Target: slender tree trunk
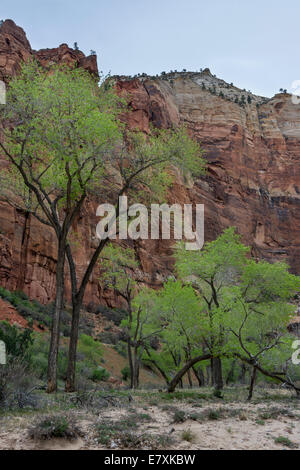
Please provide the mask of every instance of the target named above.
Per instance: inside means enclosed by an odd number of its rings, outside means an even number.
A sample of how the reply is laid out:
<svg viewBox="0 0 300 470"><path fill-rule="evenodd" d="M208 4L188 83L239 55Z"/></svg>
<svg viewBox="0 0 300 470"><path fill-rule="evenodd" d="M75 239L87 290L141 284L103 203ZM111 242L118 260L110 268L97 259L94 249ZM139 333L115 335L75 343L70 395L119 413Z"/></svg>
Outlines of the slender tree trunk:
<svg viewBox="0 0 300 470"><path fill-rule="evenodd" d="M137 388L137 355L136 348L134 348L133 355L133 379L132 388L135 389Z"/></svg>
<svg viewBox="0 0 300 470"><path fill-rule="evenodd" d="M234 374L236 362L235 359L233 362L232 360L231 366L226 378L226 385L230 384L229 383L234 381Z"/></svg>
<svg viewBox="0 0 300 470"><path fill-rule="evenodd" d="M48 360L48 380L47 393L54 393L57 389L57 365L59 344L60 334L60 319L64 304L64 275L65 255L64 242L60 240L59 243L58 254L58 258L56 268L56 291L55 310L53 315L52 324L49 353Z"/></svg>
<svg viewBox="0 0 300 470"><path fill-rule="evenodd" d="M257 368L258 367L254 366L252 372L250 384L249 388L249 392L247 400L250 401L252 399L254 387L257 375Z"/></svg>
<svg viewBox="0 0 300 470"><path fill-rule="evenodd" d="M189 387L192 388L193 388L193 383L191 374L191 370L189 369L187 373L189 383Z"/></svg>
<svg viewBox="0 0 300 470"><path fill-rule="evenodd" d="M26 271L28 252L28 248L30 239L31 217L30 212L25 212L24 217L24 224L22 240L22 244L20 252L19 274L18 279L17 286L17 290L23 290L24 288L26 275Z"/></svg>
<svg viewBox="0 0 300 470"><path fill-rule="evenodd" d="M195 377L198 382L199 387L201 387L205 385L205 380L203 372L200 368L192 367L192 369L194 373Z"/></svg>
<svg viewBox="0 0 300 470"><path fill-rule="evenodd" d="M134 379L134 370L132 354L131 346L130 341L131 341L130 338L128 338L127 343L128 353L128 357L130 372L130 388L133 389Z"/></svg>
<svg viewBox="0 0 300 470"><path fill-rule="evenodd" d="M211 366L207 366L206 369L206 385L208 386L210 385L211 377Z"/></svg>
<svg viewBox="0 0 300 470"><path fill-rule="evenodd" d="M210 383L212 387L213 387L215 383L214 382L214 365L213 358L211 358L210 363Z"/></svg>
<svg viewBox="0 0 300 470"><path fill-rule="evenodd" d="M239 378L241 384L244 385L246 381L246 370L247 370L245 365L243 362L241 365L241 369L240 373Z"/></svg>
<svg viewBox="0 0 300 470"><path fill-rule="evenodd" d="M222 367L222 363L221 358L217 357L218 358L213 358L213 378L214 386L216 390L222 390L223 388L223 384Z"/></svg>
<svg viewBox="0 0 300 470"><path fill-rule="evenodd" d="M138 346L135 346L134 348L133 361L133 382L132 387L133 389L137 389L139 386L139 380L140 364L140 360L138 352Z"/></svg>
<svg viewBox="0 0 300 470"><path fill-rule="evenodd" d="M77 349L79 329L80 315L81 308L80 302L73 304L72 315L72 321L69 348L68 362L67 373L66 384L65 388L66 392L74 392L76 389L75 381L76 373L76 363Z"/></svg>
<svg viewBox="0 0 300 470"><path fill-rule="evenodd" d="M77 351L78 335L80 316L84 295L88 282L99 256L107 241L107 239L101 241L96 249L85 273L79 289L77 291L76 269L69 244L66 247L66 251L68 258L72 288L72 321L70 338L68 363L66 383L66 391L71 392L75 390L76 364L76 355Z"/></svg>

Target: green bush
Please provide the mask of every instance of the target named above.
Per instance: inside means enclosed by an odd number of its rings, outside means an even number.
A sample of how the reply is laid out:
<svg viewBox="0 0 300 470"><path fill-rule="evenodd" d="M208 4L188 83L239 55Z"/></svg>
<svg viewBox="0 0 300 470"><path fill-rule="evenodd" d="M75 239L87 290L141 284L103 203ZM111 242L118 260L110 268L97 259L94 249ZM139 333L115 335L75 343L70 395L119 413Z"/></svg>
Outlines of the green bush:
<svg viewBox="0 0 300 470"><path fill-rule="evenodd" d="M36 421L34 425L29 432L29 436L33 439L40 440L44 440L54 438L58 438L75 439L82 434L74 421L71 417L58 415L60 416L51 416L45 417Z"/></svg>
<svg viewBox="0 0 300 470"><path fill-rule="evenodd" d="M109 372L104 368L100 367L96 368L98 369L94 369L90 378L95 382L100 381L107 381L110 376Z"/></svg>
<svg viewBox="0 0 300 470"><path fill-rule="evenodd" d="M121 371L122 376L122 380L126 381L131 377L131 373L130 368L128 365L124 367Z"/></svg>
<svg viewBox="0 0 300 470"><path fill-rule="evenodd" d="M29 347L33 342L33 338L32 336L33 332L31 328L27 328L22 330L18 328L15 325L11 326L7 321L0 322L0 340L4 341L6 348L7 354L13 357L20 357L26 360L30 359L28 353Z"/></svg>
<svg viewBox="0 0 300 470"><path fill-rule="evenodd" d="M21 291L17 291L11 292L0 286L0 297L12 304L23 317L27 319L31 319L39 324L44 326L50 329L51 327L52 319L55 307L53 302L46 305L42 305L36 300L30 301L27 295ZM71 319L71 315L67 310L63 310L61 317L61 331L65 337L70 337ZM80 320L79 331L88 335L92 333L92 327L86 318L82 316Z"/></svg>

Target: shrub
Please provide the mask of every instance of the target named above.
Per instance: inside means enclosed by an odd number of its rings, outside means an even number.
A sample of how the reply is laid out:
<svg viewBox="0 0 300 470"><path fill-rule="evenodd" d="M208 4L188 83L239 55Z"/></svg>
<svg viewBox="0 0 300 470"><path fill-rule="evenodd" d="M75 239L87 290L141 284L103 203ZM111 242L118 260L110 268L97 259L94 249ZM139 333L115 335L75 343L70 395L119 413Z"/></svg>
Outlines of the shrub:
<svg viewBox="0 0 300 470"><path fill-rule="evenodd" d="M6 348L7 354L13 357L21 357L24 359L29 359L28 352L29 346L33 343L32 330L31 328L27 328L23 330L19 329L15 325L11 326L8 322L4 321L5 322L0 322L0 340L4 341Z"/></svg>
<svg viewBox="0 0 300 470"><path fill-rule="evenodd" d="M29 431L30 438L38 440L43 440L55 438L59 438L74 439L82 435L73 418L68 416L56 415L58 416L52 416L44 417L41 419L36 420L33 426Z"/></svg>
<svg viewBox="0 0 300 470"><path fill-rule="evenodd" d="M208 415L208 419L211 420L217 420L221 418L221 414L219 410L215 410L211 409L213 410L209 410Z"/></svg>
<svg viewBox="0 0 300 470"><path fill-rule="evenodd" d="M185 412L180 410L176 410L173 416L173 423L182 423L186 421L186 417Z"/></svg>
<svg viewBox="0 0 300 470"><path fill-rule="evenodd" d="M46 305L42 305L36 300L30 301L27 295L21 291L10 292L2 287L0 287L0 297L12 304L23 317L27 319L31 319L39 324L49 328L51 327L52 318L54 311L54 304L53 302ZM61 330L64 336L70 336L71 315L67 310L63 310L61 316ZM92 327L83 315L80 320L79 329L81 333L91 334L92 330Z"/></svg>
<svg viewBox="0 0 300 470"><path fill-rule="evenodd" d="M120 334L115 332L108 331L104 331L99 334L98 337L101 342L105 344L110 344L115 345L118 343L120 336Z"/></svg>
<svg viewBox="0 0 300 470"><path fill-rule="evenodd" d="M96 425L97 440L101 445L110 446L113 440L115 446L117 442L118 447L132 449L155 449L164 448L173 442L169 435L151 435L146 433L140 434L134 432L130 429L137 428L137 423L133 420L124 418L117 422L105 420Z"/></svg>
<svg viewBox="0 0 300 470"><path fill-rule="evenodd" d="M110 321L111 321L117 326L121 325L122 320L126 318L128 313L124 310L118 309L111 309L107 307L100 305L95 309L95 314L100 314L105 318Z"/></svg>
<svg viewBox="0 0 300 470"><path fill-rule="evenodd" d="M34 393L36 386L36 380L28 368L28 365L19 359L9 357L7 365L0 367L0 409L19 409L36 408L38 404L38 398Z"/></svg>
<svg viewBox="0 0 300 470"><path fill-rule="evenodd" d="M298 445L290 440L289 438L282 436L280 436L276 438L275 437L274 441L277 445L278 444L285 446L289 448L298 448Z"/></svg>
<svg viewBox="0 0 300 470"><path fill-rule="evenodd" d="M121 371L122 376L122 380L126 381L131 377L131 373L130 368L128 365L124 367Z"/></svg>
<svg viewBox="0 0 300 470"><path fill-rule="evenodd" d="M188 442L190 442L194 441L195 437L196 437L194 433L189 429L187 429L183 431L181 435L182 439Z"/></svg>
<svg viewBox="0 0 300 470"><path fill-rule="evenodd" d="M90 378L95 382L100 381L107 381L110 376L109 372L104 368L100 367L96 368L98 369L94 369Z"/></svg>

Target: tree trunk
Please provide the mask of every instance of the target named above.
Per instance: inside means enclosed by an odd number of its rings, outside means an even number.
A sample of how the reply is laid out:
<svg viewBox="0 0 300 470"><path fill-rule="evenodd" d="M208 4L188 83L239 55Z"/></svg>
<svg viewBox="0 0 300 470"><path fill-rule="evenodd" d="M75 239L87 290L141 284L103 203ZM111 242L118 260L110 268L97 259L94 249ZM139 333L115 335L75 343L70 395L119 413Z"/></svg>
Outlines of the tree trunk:
<svg viewBox="0 0 300 470"><path fill-rule="evenodd" d="M168 388L168 392L172 393L173 392L175 391L176 387L180 381L181 381L183 376L186 374L189 369L199 362L206 360L209 360L211 357L210 353L202 356L198 356L194 358L189 360L182 368L173 378L169 384Z"/></svg>
<svg viewBox="0 0 300 470"><path fill-rule="evenodd" d="M245 384L246 380L246 371L247 371L246 367L244 363L242 363L241 366L241 371L239 377L240 382L243 386Z"/></svg>
<svg viewBox="0 0 300 470"><path fill-rule="evenodd" d="M76 369L76 364L77 348L79 329L80 316L81 306L81 302L78 301L73 304L72 315L72 320L70 337L68 359L68 366L67 371L66 384L65 388L66 392L74 392L76 389L75 383Z"/></svg>
<svg viewBox="0 0 300 470"><path fill-rule="evenodd" d="M210 384L211 379L211 375L212 369L211 371L211 366L207 366L206 369L206 385L209 386Z"/></svg>
<svg viewBox="0 0 300 470"><path fill-rule="evenodd" d="M201 369L201 368L192 367L192 369L194 373L195 377L198 382L199 387L201 387L205 385L205 380L203 372Z"/></svg>
<svg viewBox="0 0 300 470"><path fill-rule="evenodd" d="M210 363L210 382L212 388L214 385L214 367L213 358L211 358Z"/></svg>
<svg viewBox="0 0 300 470"><path fill-rule="evenodd" d="M140 360L138 352L138 346L135 346L134 348L133 361L133 375L132 388L134 389L138 389L139 385L139 380L140 364Z"/></svg>
<svg viewBox="0 0 300 470"><path fill-rule="evenodd" d="M247 400L250 401L252 399L254 387L257 375L257 368L258 367L254 366L252 372L250 384L249 388L249 392Z"/></svg>
<svg viewBox="0 0 300 470"><path fill-rule="evenodd" d="M217 357L218 358L213 358L212 363L213 361L213 380L214 386L216 390L222 390L223 388L223 384L222 367L222 363L221 358Z"/></svg>
<svg viewBox="0 0 300 470"><path fill-rule="evenodd" d="M193 388L193 383L190 368L187 373L189 383L189 387L192 388Z"/></svg>
<svg viewBox="0 0 300 470"><path fill-rule="evenodd" d="M232 361L230 369L226 378L226 385L230 385L228 384L234 381L234 374L236 362L235 360L233 361Z"/></svg>
<svg viewBox="0 0 300 470"><path fill-rule="evenodd" d="M51 332L50 345L48 360L48 380L47 393L54 393L57 389L57 363L58 353L60 334L60 319L64 304L64 276L65 254L65 247L63 241L59 241L58 256L57 264L56 269L56 289L55 310L53 315Z"/></svg>
<svg viewBox="0 0 300 470"><path fill-rule="evenodd" d="M132 355L131 347L131 343L130 336L127 341L128 355L129 364L130 372L130 388L133 389L134 377L134 371Z"/></svg>

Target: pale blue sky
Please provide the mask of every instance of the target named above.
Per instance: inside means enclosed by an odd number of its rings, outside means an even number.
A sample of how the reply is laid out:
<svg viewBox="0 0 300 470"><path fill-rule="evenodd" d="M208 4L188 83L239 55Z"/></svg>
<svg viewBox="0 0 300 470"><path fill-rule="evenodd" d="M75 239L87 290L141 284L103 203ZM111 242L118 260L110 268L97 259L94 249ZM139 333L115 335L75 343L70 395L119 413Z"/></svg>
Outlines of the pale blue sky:
<svg viewBox="0 0 300 470"><path fill-rule="evenodd" d="M195 71L208 66L217 76L242 88L251 89L254 93L270 96L274 95L281 87L290 89L292 82L300 79L299 56L300 32L300 0L205 0L49 0L12 0L1 6L0 18L11 18L26 31L29 40L34 49L55 47L64 42L72 46L76 40L80 48L87 54L92 49L97 51L99 68L106 73L131 75L144 72L154 74L175 69L180 70L184 68Z"/></svg>

